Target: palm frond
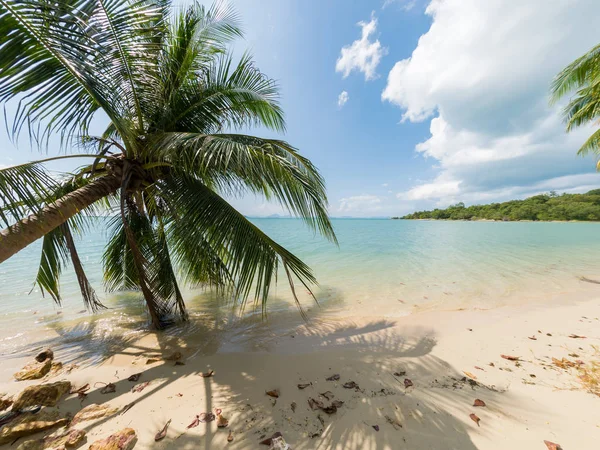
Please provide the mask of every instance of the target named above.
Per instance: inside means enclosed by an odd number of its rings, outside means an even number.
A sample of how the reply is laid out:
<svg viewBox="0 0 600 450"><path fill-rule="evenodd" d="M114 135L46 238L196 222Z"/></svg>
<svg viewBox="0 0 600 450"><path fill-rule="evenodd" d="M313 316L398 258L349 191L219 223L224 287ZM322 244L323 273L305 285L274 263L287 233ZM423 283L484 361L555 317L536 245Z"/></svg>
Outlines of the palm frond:
<svg viewBox="0 0 600 450"><path fill-rule="evenodd" d="M237 129L253 126L262 126L279 131L285 131L284 115L279 102L279 89L276 82L265 75L256 68L249 54L244 54L236 65L229 54L216 55L211 63L187 83L181 86L176 94L172 96L169 106L170 115L158 127L165 131L184 131L206 133L221 132L224 128Z"/></svg>
<svg viewBox="0 0 600 450"><path fill-rule="evenodd" d="M600 129L594 132L581 147L578 151L578 155L586 155L590 152L597 154L595 155L600 155ZM597 168L600 170L600 164Z"/></svg>
<svg viewBox="0 0 600 450"><path fill-rule="evenodd" d="M300 305L293 286L292 274L307 288L316 282L311 270L301 260L271 239L218 195L199 181L184 175L161 182L161 193L165 200L178 210L178 218L168 225L171 236L176 233L180 235L187 232L193 240L206 241L225 264L235 284L234 296L244 304L254 290L255 302L262 304L264 312L270 288L276 277L279 264L290 273L290 283L295 300ZM197 259L188 261L190 265L196 264ZM181 248L174 246L173 251L178 252ZM179 255L180 258L189 258L189 255Z"/></svg>
<svg viewBox="0 0 600 450"><path fill-rule="evenodd" d="M164 31L162 2L149 0L18 0L0 0L0 102L19 99L19 107L13 123L12 134L17 136L24 125L28 123L30 134L36 134L34 125L44 123L43 133L46 137L55 130L69 139L78 134L86 135L90 121L98 109L102 108L125 140L137 135L129 124L131 119L141 119L136 88L143 78L156 71L157 57L160 48L156 36Z"/></svg>
<svg viewBox="0 0 600 450"><path fill-rule="evenodd" d="M555 103L569 93L587 84L592 80L597 80L600 75L600 45L597 45L588 52L563 69L554 79L551 85L551 102Z"/></svg>
<svg viewBox="0 0 600 450"><path fill-rule="evenodd" d="M213 61L216 54L224 52L226 44L234 38L242 36L237 15L233 9L225 2L217 2L208 10L197 2L178 13L165 36L162 49L160 66L161 76L160 84L165 105L170 105L173 97L183 84L195 81L200 71Z"/></svg>
<svg viewBox="0 0 600 450"><path fill-rule="evenodd" d="M35 163L29 163L0 169L0 220L8 227L12 222L31 213L39 211L43 206L44 199L50 197L58 186L58 182L48 174L41 164Z"/></svg>
<svg viewBox="0 0 600 450"><path fill-rule="evenodd" d="M60 276L64 267L70 259L73 265L77 278L85 305L88 310L95 312L102 308L105 308L98 298L86 275L79 257L72 235L69 223L65 222L64 224L47 234L43 237L42 248L40 263L35 282L39 285L42 292L47 292L57 304L61 305L61 299L59 287Z"/></svg>
<svg viewBox="0 0 600 450"><path fill-rule="evenodd" d="M264 196L268 199L274 198L291 213L303 219L309 226L335 242L336 238L327 213L327 199L324 181L318 171L310 161L299 154L297 150L284 141L232 134L208 135L189 133L169 133L155 146L163 153L163 158L171 163L173 171L177 174L181 173L199 177L205 185L216 188L229 194L245 189Z"/></svg>
<svg viewBox="0 0 600 450"><path fill-rule="evenodd" d="M61 298L59 288L59 279L63 268L67 261L68 251L66 244L66 240L61 227L60 227L43 236L41 258L36 278L36 282L44 294L46 291L59 306L61 303Z"/></svg>

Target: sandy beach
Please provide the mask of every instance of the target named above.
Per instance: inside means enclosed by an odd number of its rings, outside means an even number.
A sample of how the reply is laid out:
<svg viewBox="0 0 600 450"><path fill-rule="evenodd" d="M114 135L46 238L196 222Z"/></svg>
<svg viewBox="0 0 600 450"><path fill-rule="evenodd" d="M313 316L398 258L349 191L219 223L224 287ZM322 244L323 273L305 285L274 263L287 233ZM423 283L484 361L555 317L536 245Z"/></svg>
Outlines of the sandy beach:
<svg viewBox="0 0 600 450"><path fill-rule="evenodd" d="M57 405L61 414L74 414L89 404L108 404L121 412L96 420L80 422L73 427L87 431L87 442L82 448L123 428L132 427L138 435L137 449L216 449L220 448L243 449L270 448L258 442L280 431L292 449L545 449L544 439L561 445L562 449L595 449L600 438L600 397L588 391L579 378L583 370L600 361L600 300L594 299L571 304L511 306L487 310L442 311L416 314L394 320L359 319L317 320L286 329L265 325L260 347L231 351L206 339L182 338L175 335L148 333L136 338L113 341L110 359L90 364L84 349L55 349L55 360L77 365L72 370L42 380L18 382L3 378L0 391L15 395L27 386L67 379L75 389L89 383L90 389L84 399L69 394ZM225 428L218 428L215 420L187 429L198 415L204 420L218 408L230 424ZM31 353L4 361L16 371L32 360L39 348L33 348ZM154 436L171 419L165 439L155 443ZM107 383L115 383L115 393L101 394L100 389ZM334 414L328 407L337 400L343 403ZM132 392L133 386L149 382L141 392ZM135 373L142 373L137 383L127 379ZM559 368L555 362L562 361L574 367ZM265 393L274 390L280 391L277 399ZM486 406L473 406L476 399L482 400ZM123 413L122 408L134 401L133 407ZM470 418L470 413L480 418L479 424ZM230 431L234 441L226 442ZM517 362L501 356L517 357Z"/></svg>

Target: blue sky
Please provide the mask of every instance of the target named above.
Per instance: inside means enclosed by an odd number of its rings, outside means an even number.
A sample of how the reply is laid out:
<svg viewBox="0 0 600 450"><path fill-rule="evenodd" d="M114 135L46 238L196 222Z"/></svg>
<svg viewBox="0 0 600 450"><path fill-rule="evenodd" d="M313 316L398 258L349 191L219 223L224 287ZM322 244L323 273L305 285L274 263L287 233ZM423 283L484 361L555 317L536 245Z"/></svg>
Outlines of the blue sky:
<svg viewBox="0 0 600 450"><path fill-rule="evenodd" d="M326 179L332 216L387 216L464 201L469 204L518 198L550 190L580 192L600 186L600 178L594 171L594 160L574 156L590 129L566 135L557 108L548 107L547 90L554 73L600 41L595 0L556 1L524 0L517 3L507 0L384 0L362 1L334 0L232 0L242 18L247 39L235 43L235 52L251 49L259 68L280 83L288 127L284 137L314 161ZM9 165L38 157L24 142L16 150L2 129L0 136L0 165ZM279 207L254 198L231 199L245 214L260 216L283 212ZM52 166L57 169L68 169L70 165L63 163ZM253 130L258 134L274 136L266 130Z"/></svg>

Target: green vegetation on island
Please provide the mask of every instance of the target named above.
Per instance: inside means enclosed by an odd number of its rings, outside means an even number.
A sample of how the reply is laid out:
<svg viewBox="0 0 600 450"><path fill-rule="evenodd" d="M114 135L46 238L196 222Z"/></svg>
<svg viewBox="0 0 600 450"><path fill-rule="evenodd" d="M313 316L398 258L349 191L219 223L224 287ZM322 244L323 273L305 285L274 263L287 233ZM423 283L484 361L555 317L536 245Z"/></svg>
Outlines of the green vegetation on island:
<svg viewBox="0 0 600 450"><path fill-rule="evenodd" d="M486 205L475 205L467 207L461 202L444 209L435 209L431 211L421 211L401 217L403 219L461 220L486 220L509 221L600 221L600 189L596 189L583 194L565 194L559 195L555 192L533 196L523 200L513 200L501 203L494 203Z"/></svg>

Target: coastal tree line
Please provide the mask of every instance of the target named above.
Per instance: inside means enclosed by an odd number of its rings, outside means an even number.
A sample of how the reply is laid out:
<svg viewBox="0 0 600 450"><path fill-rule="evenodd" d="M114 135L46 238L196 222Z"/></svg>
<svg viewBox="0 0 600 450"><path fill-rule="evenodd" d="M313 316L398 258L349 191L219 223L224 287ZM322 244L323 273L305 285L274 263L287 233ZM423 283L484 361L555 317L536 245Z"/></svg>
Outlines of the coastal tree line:
<svg viewBox="0 0 600 450"><path fill-rule="evenodd" d="M460 220L528 221L600 221L600 189L595 189L583 194L570 194L564 193L560 195L554 192L532 196L524 200L515 200L499 203L480 205L466 206L461 202L444 209L437 209L426 211L420 211L400 217L404 219Z"/></svg>

